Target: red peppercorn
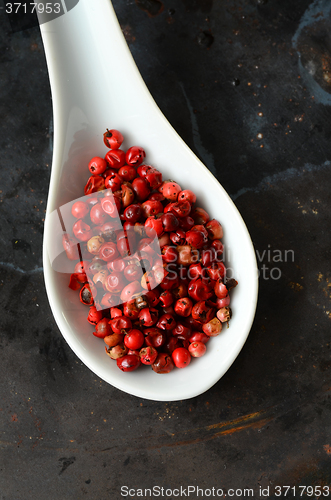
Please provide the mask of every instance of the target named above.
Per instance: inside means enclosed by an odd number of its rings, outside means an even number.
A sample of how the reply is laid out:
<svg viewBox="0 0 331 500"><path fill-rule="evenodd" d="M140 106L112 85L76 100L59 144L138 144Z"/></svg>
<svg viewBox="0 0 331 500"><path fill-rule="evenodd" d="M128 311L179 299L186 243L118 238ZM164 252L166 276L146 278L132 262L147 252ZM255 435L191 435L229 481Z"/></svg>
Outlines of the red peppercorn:
<svg viewBox="0 0 331 500"><path fill-rule="evenodd" d="M178 286L178 287L173 288L171 291L172 295L178 300L179 299L187 296L188 292L188 288L185 282L181 281Z"/></svg>
<svg viewBox="0 0 331 500"><path fill-rule="evenodd" d="M155 265L157 264L162 264L162 261L154 254L158 253L159 248L157 243L155 231L148 227L146 231L144 226L144 232L150 232L152 235L152 237L145 237L139 240L138 249L140 253L140 259L147 259L148 263L146 262L146 268L150 269L153 263ZM142 236L139 232L138 235Z"/></svg>
<svg viewBox="0 0 331 500"><path fill-rule="evenodd" d="M194 231L201 231L204 235L206 239L206 241L209 245L208 238L208 233L204 225L200 224L197 224L193 226L191 230Z"/></svg>
<svg viewBox="0 0 331 500"><path fill-rule="evenodd" d="M164 374L168 373L174 369L174 364L171 356L167 353L160 352L152 365L152 367L153 371L160 374Z"/></svg>
<svg viewBox="0 0 331 500"><path fill-rule="evenodd" d="M97 294L96 292L96 288L91 284L85 284L82 288L80 292L80 301L84 304L89 306L93 305L94 300L94 296L95 298Z"/></svg>
<svg viewBox="0 0 331 500"><path fill-rule="evenodd" d="M173 244L178 245L184 245L186 239L186 235L184 231L182 229L178 229L174 232L171 232L170 234L170 238Z"/></svg>
<svg viewBox="0 0 331 500"><path fill-rule="evenodd" d="M199 255L198 250L194 249L189 245L179 245L177 246L178 256L178 261L177 263L181 265L186 266L190 265L198 261L199 257Z"/></svg>
<svg viewBox="0 0 331 500"><path fill-rule="evenodd" d="M139 351L139 355L141 362L145 365L152 365L156 359L158 355L158 352L154 347L150 346L146 346L148 347L144 347Z"/></svg>
<svg viewBox="0 0 331 500"><path fill-rule="evenodd" d="M130 372L136 369L140 366L141 362L139 357L135 354L127 354L117 359L117 365L119 369L120 369L124 372Z"/></svg>
<svg viewBox="0 0 331 500"><path fill-rule="evenodd" d="M135 281L125 286L122 291L120 297L122 302L124 303L128 301L140 293L142 293L142 288L139 282Z"/></svg>
<svg viewBox="0 0 331 500"><path fill-rule="evenodd" d="M141 330L135 329L130 329L127 333L124 338L124 342L125 346L129 349L135 350L139 350L143 345L145 339L144 335Z"/></svg>
<svg viewBox="0 0 331 500"><path fill-rule="evenodd" d="M218 320L223 323L224 322L228 322L231 318L232 312L230 308L231 307L223 307L218 310L217 315ZM205 333L207 333L206 331Z"/></svg>
<svg viewBox="0 0 331 500"><path fill-rule="evenodd" d="M145 228L148 228L153 230L159 238L161 236L164 230L163 231L163 226L161 218L158 218L154 216L151 216L147 218L145 222ZM149 233L153 238L153 232Z"/></svg>
<svg viewBox="0 0 331 500"><path fill-rule="evenodd" d="M170 182L172 181L168 182L164 182L159 189L159 190L167 200L174 201L176 201L179 193L180 193L181 189L181 187L175 182Z"/></svg>
<svg viewBox="0 0 331 500"><path fill-rule="evenodd" d="M105 284L105 288L108 292L113 293L120 293L123 289L125 285L126 281L122 274L113 272L112 274L108 275Z"/></svg>
<svg viewBox="0 0 331 500"><path fill-rule="evenodd" d="M209 283L205 281L200 278L199 278L192 280L189 284L188 289L188 293L192 299L196 301L207 300L212 297L213 293L213 291L212 286L208 284Z"/></svg>
<svg viewBox="0 0 331 500"><path fill-rule="evenodd" d="M118 254L117 246L112 242L107 242L103 244L102 245L99 250L99 255L101 259L107 262L109 262L113 261L117 258Z"/></svg>
<svg viewBox="0 0 331 500"><path fill-rule="evenodd" d="M107 168L107 164L106 160L100 157L96 157L92 158L88 165L88 167L92 175L99 175L103 173L106 169Z"/></svg>
<svg viewBox="0 0 331 500"><path fill-rule="evenodd" d="M161 202L157 201L147 200L141 206L142 212L145 218L147 218L151 216L155 216L158 214L163 212L163 206Z"/></svg>
<svg viewBox="0 0 331 500"><path fill-rule="evenodd" d="M187 270L187 275L188 279L193 280L194 280L203 276L204 272L204 270L200 262L196 262L198 263L192 264L190 265L188 271Z"/></svg>
<svg viewBox="0 0 331 500"><path fill-rule="evenodd" d="M78 280L78 276L76 273L72 273L74 274L71 274L69 283L68 287L73 290L77 290L81 288L81 281Z"/></svg>
<svg viewBox="0 0 331 500"><path fill-rule="evenodd" d="M126 220L134 223L141 219L143 215L143 206L137 203L136 204L132 204L125 208L124 212L124 216Z"/></svg>
<svg viewBox="0 0 331 500"><path fill-rule="evenodd" d="M124 338L124 334L122 334L112 333L104 338L104 341L108 347L113 347L122 343L123 343Z"/></svg>
<svg viewBox="0 0 331 500"><path fill-rule="evenodd" d="M217 308L221 308L229 306L230 302L230 297L228 294L227 296L221 299L218 298L216 301L216 304Z"/></svg>
<svg viewBox="0 0 331 500"><path fill-rule="evenodd" d="M98 236L94 236L88 240L87 244L87 248L88 252L94 255L97 255L99 252L100 248L104 242L104 239L100 236L96 235Z"/></svg>
<svg viewBox="0 0 331 500"><path fill-rule="evenodd" d="M109 150L106 155L105 159L110 167L113 169L117 170L121 168L125 163L125 153L123 150L119 149L114 149L116 150Z"/></svg>
<svg viewBox="0 0 331 500"><path fill-rule="evenodd" d="M155 287L160 284L163 280L166 273L166 270L160 265L156 265L152 267L153 276L155 283L154 287Z"/></svg>
<svg viewBox="0 0 331 500"><path fill-rule="evenodd" d="M179 223L178 219L175 214L171 213L172 212L167 212L161 216L162 223L165 231L169 232L173 232L177 230Z"/></svg>
<svg viewBox="0 0 331 500"><path fill-rule="evenodd" d="M93 335L99 338L104 338L112 333L112 330L109 324L109 322L107 318L102 318L96 325L96 330L97 331L93 332Z"/></svg>
<svg viewBox="0 0 331 500"><path fill-rule="evenodd" d="M108 219L109 221L109 216L103 209L101 203L97 203L91 208L90 217L91 220L93 224L100 225L104 224Z"/></svg>
<svg viewBox="0 0 331 500"><path fill-rule="evenodd" d="M111 175L119 173L118 172L118 171L112 168L109 168L107 163L107 169L100 175L105 179Z"/></svg>
<svg viewBox="0 0 331 500"><path fill-rule="evenodd" d="M226 268L223 262L214 262L207 268L207 272L209 276L212 280L216 280L220 279L224 280L226 271Z"/></svg>
<svg viewBox="0 0 331 500"><path fill-rule="evenodd" d="M155 307L160 301L160 294L158 290L156 289L152 290L151 290L145 293L145 296L147 300L150 307Z"/></svg>
<svg viewBox="0 0 331 500"><path fill-rule="evenodd" d="M74 217L78 219L79 219L83 218L87 216L90 210L90 208L88 204L82 201L77 201L72 205L71 212Z"/></svg>
<svg viewBox="0 0 331 500"><path fill-rule="evenodd" d="M140 164L137 168L136 170L138 175L144 178L151 169L153 169L153 167L149 165L144 164Z"/></svg>
<svg viewBox="0 0 331 500"><path fill-rule="evenodd" d="M196 201L196 195L190 190L182 190L178 195L177 200L180 201L187 201L191 204L194 204Z"/></svg>
<svg viewBox="0 0 331 500"><path fill-rule="evenodd" d="M128 149L125 156L127 164L131 165L136 166L140 165L146 156L146 154L143 148L135 146L133 146Z"/></svg>
<svg viewBox="0 0 331 500"><path fill-rule="evenodd" d="M117 239L117 248L120 254L123 258L134 254L135 248L135 242L133 238L134 237L134 233L130 232L130 241L127 237Z"/></svg>
<svg viewBox="0 0 331 500"><path fill-rule="evenodd" d="M122 316L111 319L109 323L113 332L119 334L125 333L131 329L132 329L132 324L130 318L129 318L125 316Z"/></svg>
<svg viewBox="0 0 331 500"><path fill-rule="evenodd" d="M171 305L173 303L174 299L173 295L170 290L164 290L160 295L161 308L162 307L167 307Z"/></svg>
<svg viewBox="0 0 331 500"><path fill-rule="evenodd" d="M80 241L86 242L87 241L93 236L93 233L90 226L80 219L74 224L73 229L74 234L76 238Z"/></svg>
<svg viewBox="0 0 331 500"><path fill-rule="evenodd" d="M102 311L98 311L95 306L91 306L89 312L87 319L87 320L90 324L95 325L101 320L103 316Z"/></svg>
<svg viewBox="0 0 331 500"><path fill-rule="evenodd" d="M93 281L96 287L99 288L103 288L107 278L108 274L109 274L107 270L105 269L104 269L100 271L93 276Z"/></svg>
<svg viewBox="0 0 331 500"><path fill-rule="evenodd" d="M188 201L185 201L181 202L174 202L167 205L164 210L165 213L170 212L174 213L178 218L188 217L190 212L191 212L191 206L189 202Z"/></svg>
<svg viewBox="0 0 331 500"><path fill-rule="evenodd" d="M105 185L103 177L97 176L91 176L88 180L85 186L84 190L84 194L86 195L103 190L105 189Z"/></svg>
<svg viewBox="0 0 331 500"><path fill-rule="evenodd" d="M133 188L131 184L127 182L123 182L122 186L121 187L121 196L122 204L123 208L125 208L131 204L133 203L135 197L135 193Z"/></svg>
<svg viewBox="0 0 331 500"><path fill-rule="evenodd" d="M123 259L117 258L117 259L113 261L109 261L107 264L107 268L111 273L112 271L119 272L123 272L125 268L127 263Z"/></svg>
<svg viewBox="0 0 331 500"><path fill-rule="evenodd" d="M111 307L110 310L111 319L115 319L115 318L123 316L122 310L117 307Z"/></svg>
<svg viewBox="0 0 331 500"><path fill-rule="evenodd" d="M184 231L189 231L193 227L195 223L192 217L190 216L184 216L186 217L181 217L179 220L179 227Z"/></svg>
<svg viewBox="0 0 331 500"><path fill-rule="evenodd" d="M228 290L222 279L218 279L220 280L217 280L214 290L216 296L221 299L225 298L228 294Z"/></svg>
<svg viewBox="0 0 331 500"><path fill-rule="evenodd" d="M119 198L116 196L108 196L101 199L101 204L102 208L106 214L110 215L110 217L114 218L118 218L121 206L121 202Z"/></svg>
<svg viewBox="0 0 331 500"><path fill-rule="evenodd" d="M216 239L212 241L211 245L215 250L217 255L217 259L218 261L220 257L223 252L224 247L222 242L219 240Z"/></svg>
<svg viewBox="0 0 331 500"><path fill-rule="evenodd" d="M146 173L144 177L145 179L153 190L159 188L162 184L162 173L155 169L156 168L150 168Z"/></svg>
<svg viewBox="0 0 331 500"><path fill-rule="evenodd" d="M204 355L206 351L206 347L205 343L197 341L192 343L191 343L188 348L188 350L191 356L194 357L200 357Z"/></svg>
<svg viewBox="0 0 331 500"><path fill-rule="evenodd" d="M97 256L94 256L92 260L87 266L86 271L89 277L92 277L103 269L104 269L104 266L105 262Z"/></svg>
<svg viewBox="0 0 331 500"><path fill-rule="evenodd" d="M75 265L74 272L77 276L77 280L82 283L85 283L87 280L86 272L88 268L90 263L87 261L80 261Z"/></svg>
<svg viewBox="0 0 331 500"><path fill-rule="evenodd" d="M126 355L128 350L124 344L125 343L120 343L108 349L105 346L105 350L108 356L112 359L116 359L116 360L125 356Z"/></svg>
<svg viewBox="0 0 331 500"><path fill-rule="evenodd" d="M132 166L128 165L124 165L119 169L118 174L123 180L129 182L133 181L136 177L137 176L137 172L135 168Z"/></svg>
<svg viewBox="0 0 331 500"><path fill-rule="evenodd" d="M114 192L120 189L123 181L121 177L116 173L114 173L106 177L105 182L105 188L110 189Z"/></svg>
<svg viewBox="0 0 331 500"><path fill-rule="evenodd" d="M110 294L109 292L104 294L101 300L101 304L104 308L108 308L113 307L116 305L118 305L117 297L111 293Z"/></svg>
<svg viewBox="0 0 331 500"><path fill-rule="evenodd" d="M135 262L131 264L128 265L124 270L124 275L127 280L131 282L134 281L140 280L143 274L143 273L142 269L138 260L135 260Z"/></svg>
<svg viewBox="0 0 331 500"><path fill-rule="evenodd" d="M191 333L191 328L181 323L177 323L176 327L172 330L172 335L176 336L178 338L183 339L187 339L190 337Z"/></svg>
<svg viewBox="0 0 331 500"><path fill-rule="evenodd" d="M204 323L202 328L204 333L210 337L219 335L222 329L222 324L220 320L216 317L215 317L206 323Z"/></svg>
<svg viewBox="0 0 331 500"><path fill-rule="evenodd" d="M222 239L223 235L223 229L221 225L217 220L213 219L211 219L205 226L208 233L209 239L214 240L218 240Z"/></svg>
<svg viewBox="0 0 331 500"><path fill-rule="evenodd" d="M170 245L166 245L162 247L162 249L161 253L163 261L167 263L173 263L177 261L178 257L178 253L176 249L176 247Z"/></svg>
<svg viewBox="0 0 331 500"><path fill-rule="evenodd" d="M161 250L162 248L162 247L166 245L170 245L171 243L170 236L169 238L169 233L163 233L159 238L159 243Z"/></svg>
<svg viewBox="0 0 331 500"><path fill-rule="evenodd" d="M217 256L216 251L213 247L208 247L210 248L204 248L201 252L201 264L205 267L207 267L217 260Z"/></svg>
<svg viewBox="0 0 331 500"><path fill-rule="evenodd" d="M158 319L158 312L156 309L147 307L141 310L139 314L139 320L141 325L145 327L150 327L156 323Z"/></svg>
<svg viewBox="0 0 331 500"><path fill-rule="evenodd" d="M177 368L183 368L189 365L191 360L191 356L188 350L182 347L178 347L180 348L175 349L172 354L172 359L174 363Z"/></svg>
<svg viewBox="0 0 331 500"><path fill-rule="evenodd" d="M124 315L128 317L132 320L136 320L138 318L139 314L139 310L136 305L135 300L136 299L134 299L127 301L123 306L123 311Z"/></svg>
<svg viewBox="0 0 331 500"><path fill-rule="evenodd" d="M140 237L144 237L145 236L145 232L144 223L142 222L137 222L135 223L134 224L134 228L133 228L135 233Z"/></svg>
<svg viewBox="0 0 331 500"><path fill-rule="evenodd" d="M203 324L209 322L215 315L215 309L207 305L206 301L199 301L193 306L192 313L192 318L197 321Z"/></svg>
<svg viewBox="0 0 331 500"><path fill-rule="evenodd" d="M157 349L158 349L163 346L166 342L166 333L157 328L148 328L144 330L145 338L145 342L147 346L151 346Z"/></svg>
<svg viewBox="0 0 331 500"><path fill-rule="evenodd" d="M104 144L109 148L114 149L118 149L121 145L124 139L122 134L117 130L116 129L112 129L108 130L108 128L105 133L103 135Z"/></svg>
<svg viewBox="0 0 331 500"><path fill-rule="evenodd" d="M191 314L193 305L192 301L187 297L178 300L175 304L174 309L177 315L185 317L187 317Z"/></svg>
<svg viewBox="0 0 331 500"><path fill-rule="evenodd" d="M135 225L136 223L128 221L125 221L123 225L123 229L126 231L130 230L134 230Z"/></svg>
<svg viewBox="0 0 331 500"><path fill-rule="evenodd" d="M209 215L205 210L200 207L196 207L191 213L191 216L194 220L196 225L197 224L202 224L202 225L206 224L209 220L210 219Z"/></svg>
<svg viewBox="0 0 331 500"><path fill-rule="evenodd" d="M191 230L186 233L186 243L198 249L202 248L205 243L206 243L207 239L202 231L195 230Z"/></svg>
<svg viewBox="0 0 331 500"><path fill-rule="evenodd" d="M171 330L176 326L176 322L173 315L169 314L163 314L159 319L156 325L156 326L162 330Z"/></svg>
<svg viewBox="0 0 331 500"><path fill-rule="evenodd" d="M147 199L149 195L151 190L147 182L144 178L138 177L134 179L132 183L132 187L136 196L138 200L138 201L142 202L146 200Z"/></svg>

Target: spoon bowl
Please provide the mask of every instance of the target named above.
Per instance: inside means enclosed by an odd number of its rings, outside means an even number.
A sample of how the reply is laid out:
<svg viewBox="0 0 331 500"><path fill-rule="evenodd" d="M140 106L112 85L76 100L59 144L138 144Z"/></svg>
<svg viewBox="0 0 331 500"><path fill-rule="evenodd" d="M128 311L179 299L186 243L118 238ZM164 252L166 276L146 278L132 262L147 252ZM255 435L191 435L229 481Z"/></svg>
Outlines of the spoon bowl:
<svg viewBox="0 0 331 500"><path fill-rule="evenodd" d="M69 13L40 25L50 79L53 102L54 128L54 146L52 170L45 223L43 257L45 284L51 308L61 333L76 355L99 377L122 391L146 399L162 401L175 401L194 397L204 392L217 382L229 368L242 348L249 333L255 313L258 287L256 257L248 231L236 207L221 185L181 139L158 108L142 79L130 53L112 6L109 0L81 0ZM196 192L198 203L223 225L226 263L230 276L236 278L240 284L231 293L231 306L233 313L229 328L224 327L222 333L208 342L206 354L201 358L193 360L187 368L174 370L166 375L158 375L147 366L130 373L123 373L105 353L103 341L93 336L91 326L86 320L88 308L78 302L77 292L68 289L68 274L59 272L51 266L50 251L58 242L51 215L54 211L81 196L88 176L87 162L94 156L104 156L107 150L102 144L102 136L106 128L114 128L121 131L125 139L122 150L137 144L145 149L149 163L161 171L164 179L173 179L184 188Z"/></svg>

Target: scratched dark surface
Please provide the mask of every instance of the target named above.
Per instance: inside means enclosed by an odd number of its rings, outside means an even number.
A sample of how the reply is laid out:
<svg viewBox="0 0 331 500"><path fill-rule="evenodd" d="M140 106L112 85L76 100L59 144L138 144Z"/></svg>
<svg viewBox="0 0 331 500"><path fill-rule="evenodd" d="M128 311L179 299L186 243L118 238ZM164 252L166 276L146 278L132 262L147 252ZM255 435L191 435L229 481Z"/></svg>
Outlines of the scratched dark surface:
<svg viewBox="0 0 331 500"><path fill-rule="evenodd" d="M114 0L114 6L135 60L155 100L174 127L230 193L249 228L261 268L259 303L253 327L242 352L224 377L206 393L189 401L163 403L141 400L121 392L96 378L77 358L63 340L50 311L43 282L41 254L44 213L51 165L52 137L52 110L48 77L38 28L14 33L4 12L0 9L0 301L1 305L0 332L0 500L120 499L122 484L135 488L195 486L202 488L254 488L254 498L259 498L259 486L270 487L269 498L275 498L275 485L324 487L331 484L331 271L330 267L331 127L331 5L330 1L244 0Z"/></svg>

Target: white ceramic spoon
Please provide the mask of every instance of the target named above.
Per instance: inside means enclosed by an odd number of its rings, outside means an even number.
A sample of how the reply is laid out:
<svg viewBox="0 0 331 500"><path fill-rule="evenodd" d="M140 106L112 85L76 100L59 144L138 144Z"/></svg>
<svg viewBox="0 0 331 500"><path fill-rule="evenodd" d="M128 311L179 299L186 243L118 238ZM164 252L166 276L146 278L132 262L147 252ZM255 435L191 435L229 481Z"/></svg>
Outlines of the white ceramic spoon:
<svg viewBox="0 0 331 500"><path fill-rule="evenodd" d="M162 114L152 98L139 73L125 41L112 6L109 0L80 0L76 7L61 17L40 26L49 72L53 103L54 125L54 149L52 171L45 224L43 258L45 282L50 305L59 328L68 344L76 354L97 376L123 391L147 399L163 401L173 401L194 397L204 392L219 380L229 368L239 353L250 331L256 308L258 286L256 257L248 231L236 207L220 184L181 139ZM133 145L140 145L146 150L148 163L154 165L163 173L163 177L175 179L184 189L192 189L197 195L199 204L223 224L226 261L232 275L240 282L233 292L231 303L233 314L229 328L224 327L220 336L210 339L205 357L194 359L186 369L176 369L166 375L155 374L148 366L130 373L123 373L105 353L103 342L92 335L92 327L86 321L88 308L78 303L78 294L68 288L68 276L52 269L48 250L57 245L55 232L50 214L65 203L81 196L88 176L87 164L91 157L104 155L107 151L102 142L102 135L106 128L118 128L125 137L124 149Z"/></svg>

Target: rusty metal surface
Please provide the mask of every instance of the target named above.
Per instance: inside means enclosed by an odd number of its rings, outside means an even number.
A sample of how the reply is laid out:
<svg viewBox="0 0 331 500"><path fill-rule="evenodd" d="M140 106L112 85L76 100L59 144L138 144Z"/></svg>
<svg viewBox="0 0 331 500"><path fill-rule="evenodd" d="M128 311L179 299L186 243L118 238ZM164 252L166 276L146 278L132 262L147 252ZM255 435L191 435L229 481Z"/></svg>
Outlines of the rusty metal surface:
<svg viewBox="0 0 331 500"><path fill-rule="evenodd" d="M276 485L296 487L296 499L299 486L331 486L331 358L330 179L331 165L330 2L321 0L294 2L270 0L164 0L113 1L114 6L135 60L153 96L174 127L231 194L251 233L261 271L258 309L251 333L240 355L225 376L206 393L189 401L162 403L140 400L118 391L96 378L74 355L58 332L46 299L41 264L43 220L50 172L52 144L52 115L49 85L41 41L37 28L13 33L2 9L0 19L0 114L1 118L0 161L0 293L1 299L0 350L0 500L43 499L120 499L123 484L137 490L156 486L173 489L193 485L203 488L254 488L254 498L261 498L259 487L269 488L269 498L285 498L284 491L277 497ZM286 498L294 498L292 489Z"/></svg>

